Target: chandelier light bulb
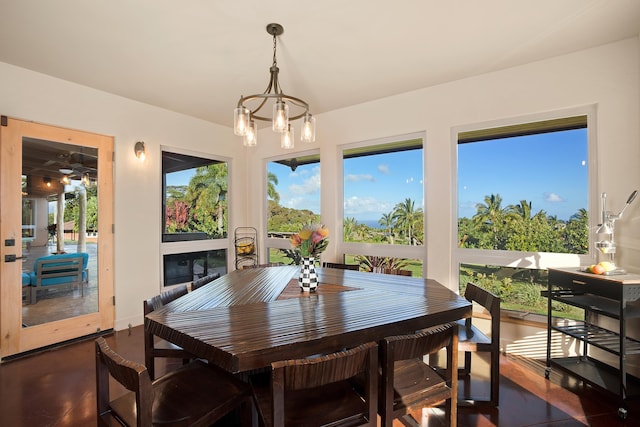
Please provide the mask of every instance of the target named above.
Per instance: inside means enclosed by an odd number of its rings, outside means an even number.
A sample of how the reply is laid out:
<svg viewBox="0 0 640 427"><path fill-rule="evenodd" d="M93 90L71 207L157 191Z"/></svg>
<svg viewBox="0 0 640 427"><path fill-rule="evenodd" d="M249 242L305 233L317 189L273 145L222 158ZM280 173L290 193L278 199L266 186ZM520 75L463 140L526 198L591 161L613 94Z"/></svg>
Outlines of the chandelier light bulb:
<svg viewBox="0 0 640 427"><path fill-rule="evenodd" d="M289 107L282 100L278 100L273 107L273 111L272 130L275 132L284 132L288 129L289 119Z"/></svg>
<svg viewBox="0 0 640 427"><path fill-rule="evenodd" d="M281 138L281 148L286 149L293 149L294 147L294 128L290 125L289 124L286 131L282 133Z"/></svg>
<svg viewBox="0 0 640 427"><path fill-rule="evenodd" d="M234 134L239 136L243 136L246 134L250 121L250 113L248 109L243 106L238 106L234 111Z"/></svg>
<svg viewBox="0 0 640 427"><path fill-rule="evenodd" d="M301 141L309 143L315 142L315 118L310 114L306 114L304 118L301 135Z"/></svg>
<svg viewBox="0 0 640 427"><path fill-rule="evenodd" d="M245 134L243 138L243 145L247 147L252 147L257 145L257 127L255 123L255 121L250 121Z"/></svg>

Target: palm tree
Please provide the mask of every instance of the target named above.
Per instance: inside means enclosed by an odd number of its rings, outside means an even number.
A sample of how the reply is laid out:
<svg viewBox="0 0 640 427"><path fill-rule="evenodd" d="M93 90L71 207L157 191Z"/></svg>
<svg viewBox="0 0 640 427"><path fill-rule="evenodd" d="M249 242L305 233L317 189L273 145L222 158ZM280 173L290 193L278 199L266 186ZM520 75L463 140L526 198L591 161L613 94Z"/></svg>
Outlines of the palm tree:
<svg viewBox="0 0 640 427"><path fill-rule="evenodd" d="M267 181L267 194L268 198L272 200L277 204L279 204L280 197L277 191L276 187L278 184L278 179L277 175L272 172L268 172Z"/></svg>
<svg viewBox="0 0 640 427"><path fill-rule="evenodd" d="M474 216L474 221L479 225L490 225L495 229L496 224L501 220L502 220L505 212L501 205L503 200L499 194L492 194L484 197L484 202L476 205L477 212Z"/></svg>
<svg viewBox="0 0 640 427"><path fill-rule="evenodd" d="M385 228L386 234L385 232L387 238L392 246L394 243L394 225L395 225L393 217L393 212L383 214L378 223Z"/></svg>
<svg viewBox="0 0 640 427"><path fill-rule="evenodd" d="M403 230L409 245L414 245L414 231L416 222L423 218L423 212L421 208L416 209L414 201L407 197L404 202L398 203L395 207L393 213L393 219L398 227L399 227Z"/></svg>
<svg viewBox="0 0 640 427"><path fill-rule="evenodd" d="M343 224L343 240L348 241L352 239L356 231L356 230L358 224L356 219L352 217L348 217L344 219Z"/></svg>

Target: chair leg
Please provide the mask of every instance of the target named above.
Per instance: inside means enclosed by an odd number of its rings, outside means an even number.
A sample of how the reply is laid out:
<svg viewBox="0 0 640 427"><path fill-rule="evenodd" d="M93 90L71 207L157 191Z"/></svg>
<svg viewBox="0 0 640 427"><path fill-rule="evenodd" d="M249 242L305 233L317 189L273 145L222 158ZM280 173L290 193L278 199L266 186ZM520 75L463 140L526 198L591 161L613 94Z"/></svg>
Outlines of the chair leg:
<svg viewBox="0 0 640 427"><path fill-rule="evenodd" d="M496 407L499 406L499 387L500 355L499 351L491 351L490 381L491 405Z"/></svg>
<svg viewBox="0 0 640 427"><path fill-rule="evenodd" d="M465 352L464 368L463 371L466 375L470 374L471 370L471 352Z"/></svg>

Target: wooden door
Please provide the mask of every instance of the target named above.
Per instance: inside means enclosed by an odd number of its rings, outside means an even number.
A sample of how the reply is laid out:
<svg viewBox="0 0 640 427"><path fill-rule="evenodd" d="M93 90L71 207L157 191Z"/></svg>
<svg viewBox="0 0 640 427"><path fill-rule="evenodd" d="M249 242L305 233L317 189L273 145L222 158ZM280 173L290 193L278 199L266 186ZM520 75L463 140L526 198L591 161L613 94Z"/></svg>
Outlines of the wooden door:
<svg viewBox="0 0 640 427"><path fill-rule="evenodd" d="M0 123L0 359L28 351L114 328L113 245L113 137L18 120L2 116ZM35 296L31 293L37 280L34 276L38 259L62 254L66 252L80 253L89 252L88 263L83 268L82 283L57 284L55 280L49 283L59 286L43 286L43 272ZM92 195L91 234L97 236L87 244L87 215L86 196L90 191ZM82 207L77 218L66 221L63 214L65 202L76 209L79 203ZM94 308L86 310L76 310L91 299ZM57 309L64 300L68 307L70 297L72 309ZM32 313L38 313L37 321ZM25 287L23 278L29 283Z"/></svg>

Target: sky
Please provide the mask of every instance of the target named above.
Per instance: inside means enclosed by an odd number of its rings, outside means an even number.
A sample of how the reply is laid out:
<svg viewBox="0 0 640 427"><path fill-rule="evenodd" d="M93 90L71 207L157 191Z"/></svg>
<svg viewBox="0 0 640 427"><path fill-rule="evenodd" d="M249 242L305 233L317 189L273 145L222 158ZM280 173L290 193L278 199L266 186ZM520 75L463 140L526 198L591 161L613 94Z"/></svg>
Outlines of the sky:
<svg viewBox="0 0 640 427"><path fill-rule="evenodd" d="M555 215L562 220L567 220L581 208L588 209L588 166L587 129L574 130L464 144L458 145L458 216L470 218L476 213L476 204L485 202L483 197L498 194L503 198L502 207L519 204L522 199L532 203L532 216L543 209L548 215Z"/></svg>

